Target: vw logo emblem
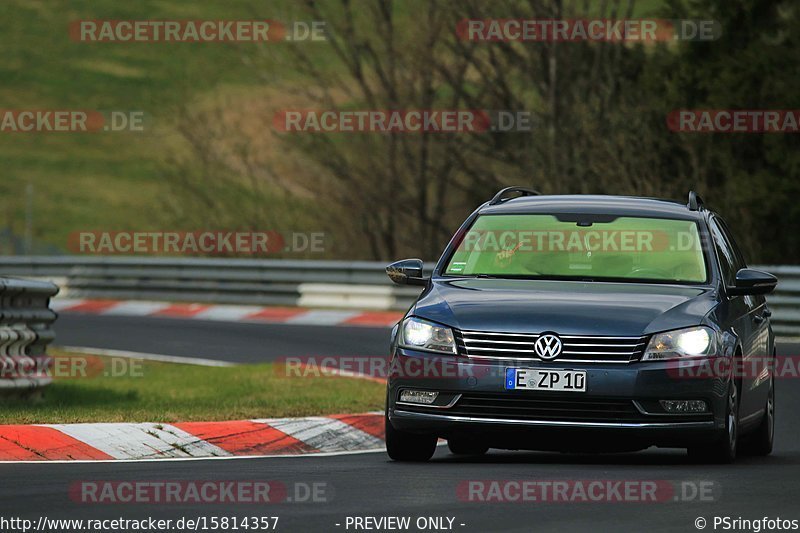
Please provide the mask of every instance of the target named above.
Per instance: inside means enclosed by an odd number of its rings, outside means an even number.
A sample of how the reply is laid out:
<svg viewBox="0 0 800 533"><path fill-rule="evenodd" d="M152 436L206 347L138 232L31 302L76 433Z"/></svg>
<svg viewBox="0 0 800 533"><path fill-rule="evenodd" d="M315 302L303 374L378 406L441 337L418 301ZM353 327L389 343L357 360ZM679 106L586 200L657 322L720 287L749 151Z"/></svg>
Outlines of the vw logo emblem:
<svg viewBox="0 0 800 533"><path fill-rule="evenodd" d="M559 337L554 334L543 334L534 342L534 351L542 360L553 360L561 354L563 346Z"/></svg>

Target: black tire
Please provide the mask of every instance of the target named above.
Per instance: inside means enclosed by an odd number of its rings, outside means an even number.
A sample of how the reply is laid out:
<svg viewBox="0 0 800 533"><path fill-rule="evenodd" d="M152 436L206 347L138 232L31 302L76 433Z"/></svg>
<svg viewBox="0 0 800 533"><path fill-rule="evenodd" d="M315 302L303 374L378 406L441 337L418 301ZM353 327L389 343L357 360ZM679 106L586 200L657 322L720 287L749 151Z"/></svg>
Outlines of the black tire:
<svg viewBox="0 0 800 533"><path fill-rule="evenodd" d="M436 449L438 438L434 435L417 434L400 431L394 428L389 420L388 416L385 416L385 433L387 453L392 460L403 462L424 462L429 460L433 455Z"/></svg>
<svg viewBox="0 0 800 533"><path fill-rule="evenodd" d="M772 452L774 439L775 409L775 384L774 375L770 379L770 385L764 415L758 428L750 435L741 450L748 455L761 456L767 456Z"/></svg>
<svg viewBox="0 0 800 533"><path fill-rule="evenodd" d="M460 438L456 438L454 439L448 439L448 447L451 453L455 455L473 455L477 456L485 454L488 450L488 446L481 445L480 443L472 442L466 439Z"/></svg>
<svg viewBox="0 0 800 533"><path fill-rule="evenodd" d="M730 383L728 393L728 400L726 406L726 429L710 443L691 447L687 449L689 457L699 462L705 463L728 464L733 462L736 458L739 438L739 422L738 418L739 406L739 396L738 389L735 383Z"/></svg>

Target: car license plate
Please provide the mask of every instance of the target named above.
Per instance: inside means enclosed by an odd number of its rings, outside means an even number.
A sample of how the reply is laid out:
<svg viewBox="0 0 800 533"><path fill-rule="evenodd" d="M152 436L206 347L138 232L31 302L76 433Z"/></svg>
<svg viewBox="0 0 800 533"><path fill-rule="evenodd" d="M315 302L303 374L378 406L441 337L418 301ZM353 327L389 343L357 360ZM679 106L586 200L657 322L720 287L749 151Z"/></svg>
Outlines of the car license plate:
<svg viewBox="0 0 800 533"><path fill-rule="evenodd" d="M515 390L519 389L573 392L586 392L586 371L513 368L506 368L505 390Z"/></svg>

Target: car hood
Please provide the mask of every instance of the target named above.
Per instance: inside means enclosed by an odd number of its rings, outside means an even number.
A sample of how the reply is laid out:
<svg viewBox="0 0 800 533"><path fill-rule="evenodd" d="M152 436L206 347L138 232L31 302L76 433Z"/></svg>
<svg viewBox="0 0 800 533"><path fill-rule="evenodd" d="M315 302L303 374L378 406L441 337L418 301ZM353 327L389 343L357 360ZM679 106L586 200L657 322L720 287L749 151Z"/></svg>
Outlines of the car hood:
<svg viewBox="0 0 800 533"><path fill-rule="evenodd" d="M715 292L711 288L632 283L613 283L564 281L477 279L472 278L443 281L434 281L412 310L414 315L464 330L537 333L550 330L560 334L621 336L639 336L655 332L700 324L703 318L716 304Z"/></svg>

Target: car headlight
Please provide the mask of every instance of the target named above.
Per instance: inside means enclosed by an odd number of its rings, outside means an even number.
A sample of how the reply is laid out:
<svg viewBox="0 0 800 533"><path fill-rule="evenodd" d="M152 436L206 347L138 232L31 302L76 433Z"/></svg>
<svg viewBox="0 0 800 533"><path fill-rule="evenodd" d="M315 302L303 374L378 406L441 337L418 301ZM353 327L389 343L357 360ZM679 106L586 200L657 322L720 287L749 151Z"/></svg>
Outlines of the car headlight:
<svg viewBox="0 0 800 533"><path fill-rule="evenodd" d="M439 353L456 354L457 352L452 329L444 326L438 325L416 317L412 317L407 319L403 322L402 329L401 346L417 350L431 351Z"/></svg>
<svg viewBox="0 0 800 533"><path fill-rule="evenodd" d="M692 357L708 356L716 354L718 345L716 332L709 327L699 326L654 334L645 351L642 361L665 360Z"/></svg>

